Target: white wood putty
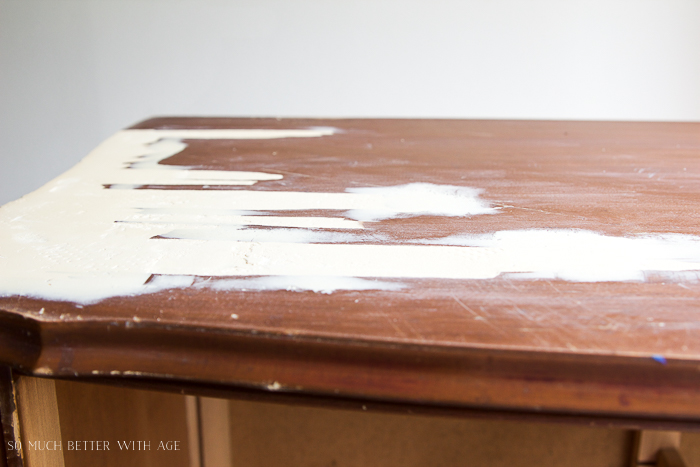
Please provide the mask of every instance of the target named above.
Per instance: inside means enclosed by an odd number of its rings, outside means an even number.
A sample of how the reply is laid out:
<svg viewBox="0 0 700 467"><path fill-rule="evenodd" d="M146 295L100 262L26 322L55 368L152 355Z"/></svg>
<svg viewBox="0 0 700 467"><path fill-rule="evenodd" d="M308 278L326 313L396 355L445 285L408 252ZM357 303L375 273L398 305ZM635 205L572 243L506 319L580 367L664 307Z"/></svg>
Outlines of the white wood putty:
<svg viewBox="0 0 700 467"><path fill-rule="evenodd" d="M557 279L585 282L608 281L635 281L644 280L646 272L661 273L670 278L683 278L697 281L697 274L679 275L674 273L700 270L700 237L679 234L649 235L631 237L614 237L584 230L532 229L524 230L501 231L484 235L460 235L421 241L426 244L496 249L500 256L514 259L513 266L503 273L518 273L518 278Z"/></svg>
<svg viewBox="0 0 700 467"><path fill-rule="evenodd" d="M496 209L491 207L478 197L482 190L466 187L425 183L413 183L390 187L359 187L347 188L346 192L356 194L354 199L371 201L365 205L349 207L346 216L361 221L374 221L402 216L417 216L422 215L445 216L465 216L497 213Z"/></svg>
<svg viewBox="0 0 700 467"><path fill-rule="evenodd" d="M126 130L111 137L74 168L37 191L0 209L0 294L30 296L87 303L118 295L146 293L173 287L206 287L237 290L309 290L328 293L337 290L397 290L401 278L487 279L504 274L520 274L530 278L558 278L577 281L642 280L648 271L671 273L700 270L700 238L676 235L617 238L584 231L540 230L497 232L489 236L459 236L413 244L368 245L361 242L373 238L367 223L389 218L423 215L471 216L498 212L479 197L479 189L418 183L389 187L355 188L343 193L319 193L239 190L161 190L105 189L112 185L253 184L282 178L281 174L201 170L163 165L158 162L182 150L189 139L258 139L304 137L332 137L333 129L298 130ZM339 217L267 216L268 211L316 210L336 211ZM223 280L203 282L192 276L230 276ZM158 277L145 285L151 274Z"/></svg>
<svg viewBox="0 0 700 467"><path fill-rule="evenodd" d="M384 239L384 236L375 233L359 232L340 232L316 229L298 228L286 228L262 229L231 226L208 226L193 228L184 225L183 228L176 228L160 236L167 239L221 241L229 241L260 243L265 242L290 243L359 243L376 242Z"/></svg>
<svg viewBox="0 0 700 467"><path fill-rule="evenodd" d="M322 217L296 217L274 216L250 216L211 212L202 211L189 214L176 212L159 214L139 213L133 215L124 220L124 222L145 224L156 223L164 223L178 225L184 227L212 225L217 226L226 226L230 225L241 226L266 226L277 227L281 226L305 228L363 229L363 224L357 221L340 218Z"/></svg>
<svg viewBox="0 0 700 467"><path fill-rule="evenodd" d="M364 279L353 277L329 276L262 276L251 278L229 278L215 281L195 280L190 287L227 291L232 290L270 290L309 291L327 294L342 290L352 290L356 291L367 290L399 290L405 286L398 282ZM165 279L166 283L157 285L168 287L169 278L178 276L156 276L161 280Z"/></svg>

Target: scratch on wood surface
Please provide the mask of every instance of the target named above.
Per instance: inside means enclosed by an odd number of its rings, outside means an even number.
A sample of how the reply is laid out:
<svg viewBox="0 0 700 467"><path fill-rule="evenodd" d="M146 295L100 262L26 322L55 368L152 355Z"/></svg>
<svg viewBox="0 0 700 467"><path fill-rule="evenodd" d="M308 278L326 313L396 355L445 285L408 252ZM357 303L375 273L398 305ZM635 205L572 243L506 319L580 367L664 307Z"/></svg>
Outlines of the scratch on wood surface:
<svg viewBox="0 0 700 467"><path fill-rule="evenodd" d="M588 340L582 335L590 333L586 326L582 326L575 320L567 319L569 315L561 313L559 310L553 308L549 305L543 304L544 308L548 311L549 316L556 317L557 322L552 322L552 319L549 320L548 330L549 334L553 334L567 348L571 350L576 350L577 348L571 341L582 341L586 342Z"/></svg>
<svg viewBox="0 0 700 467"><path fill-rule="evenodd" d="M526 312L519 307L516 303L511 300L506 300L510 302L515 312L527 320L531 322L533 322L537 323L539 321L532 317Z"/></svg>
<svg viewBox="0 0 700 467"><path fill-rule="evenodd" d="M590 315L594 314L593 313L593 311L589 306L585 305L582 301L576 301L576 303L578 306L580 308L584 310Z"/></svg>
<svg viewBox="0 0 700 467"><path fill-rule="evenodd" d="M294 175L303 177L320 179L327 180L336 180L336 177L319 175L306 174L298 172L287 171L285 170L275 169L270 172L278 172L282 174L290 175ZM350 184L354 185L358 185L372 187L379 187L383 185L380 185L371 183L363 182L350 181Z"/></svg>
<svg viewBox="0 0 700 467"><path fill-rule="evenodd" d="M407 327L417 336L419 340L423 341L427 340L422 336L422 334L415 329L407 320L402 320L402 323Z"/></svg>
<svg viewBox="0 0 700 467"><path fill-rule="evenodd" d="M394 322L391 318L381 311L377 311L377 313L383 317L391 326L396 332L399 335L404 338L408 337Z"/></svg>
<svg viewBox="0 0 700 467"><path fill-rule="evenodd" d="M477 317L481 316L475 312L469 307L456 297L457 296L452 295L452 297L460 306L473 315Z"/></svg>
<svg viewBox="0 0 700 467"><path fill-rule="evenodd" d="M542 328L537 328L523 327L521 328L517 328L518 331L526 333L533 338L538 341L541 345L549 347L549 342L542 337L541 334Z"/></svg>
<svg viewBox="0 0 700 467"><path fill-rule="evenodd" d="M511 288L515 290L519 293L521 293L521 289L517 286L516 286L512 280L506 278L505 281L507 285Z"/></svg>
<svg viewBox="0 0 700 467"><path fill-rule="evenodd" d="M580 219L586 219L586 216L573 215L570 213L565 213L548 211L540 209L522 207L498 203L494 203L494 207L499 208L507 208L535 212L545 213L545 214L562 216L567 217L572 217Z"/></svg>
<svg viewBox="0 0 700 467"><path fill-rule="evenodd" d="M458 298L454 295L451 295L454 300L464 309L469 312L473 317L474 315L474 320L482 322L498 332L500 334L504 334L503 330L499 327L491 323L487 318L476 312L464 303Z"/></svg>
<svg viewBox="0 0 700 467"><path fill-rule="evenodd" d="M546 283L553 289L557 292L557 293L562 294L562 292L548 280L545 280Z"/></svg>
<svg viewBox="0 0 700 467"><path fill-rule="evenodd" d="M287 171L278 169L274 169L274 172L278 172L283 174L294 175L303 177L314 178L324 179L328 180L333 178L331 177L319 175L314 175L306 174L298 172Z"/></svg>
<svg viewBox="0 0 700 467"><path fill-rule="evenodd" d="M536 319L531 316L525 311L518 306L513 300L507 299L503 299L511 305L513 311L528 321L535 324L537 326L532 328L527 327L517 328L521 331L526 332L533 332L532 336L539 341L541 345L550 346L550 342L544 339L541 334L541 333L548 328L544 328L539 324L540 320Z"/></svg>

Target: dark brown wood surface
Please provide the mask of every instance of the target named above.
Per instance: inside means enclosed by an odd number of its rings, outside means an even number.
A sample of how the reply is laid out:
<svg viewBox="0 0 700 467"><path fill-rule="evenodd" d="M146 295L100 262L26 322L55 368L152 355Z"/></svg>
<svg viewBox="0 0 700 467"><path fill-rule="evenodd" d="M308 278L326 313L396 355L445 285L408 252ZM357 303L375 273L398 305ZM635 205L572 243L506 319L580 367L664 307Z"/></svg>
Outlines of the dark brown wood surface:
<svg viewBox="0 0 700 467"><path fill-rule="evenodd" d="M529 412L611 416L700 423L700 283L650 276L644 281L590 282L501 278L478 280L401 279L408 286L398 291L340 291L330 294L289 291L214 291L207 289L175 289L148 295L109 298L81 309L68 302L53 302L18 296L0 298L0 360L24 372L57 377L147 378L282 392L414 404ZM386 186L417 182L468 186L482 189L481 198L501 210L499 214L460 218L425 216L383 220L370 227L382 236L378 243L520 229L583 229L611 236L676 233L700 236L700 123L555 122L423 120L315 120L162 118L144 121L133 128L304 128L330 125L344 131L329 138L189 141L187 149L162 163L218 170L261 171L285 175L282 180L261 182L246 190L341 192L352 186Z"/></svg>

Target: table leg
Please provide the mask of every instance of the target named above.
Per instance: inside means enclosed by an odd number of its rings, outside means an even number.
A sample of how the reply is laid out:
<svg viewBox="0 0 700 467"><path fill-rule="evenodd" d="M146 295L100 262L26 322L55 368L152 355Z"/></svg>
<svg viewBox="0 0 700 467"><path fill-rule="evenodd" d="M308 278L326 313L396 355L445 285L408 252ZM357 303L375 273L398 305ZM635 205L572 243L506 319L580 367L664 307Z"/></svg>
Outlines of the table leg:
<svg viewBox="0 0 700 467"><path fill-rule="evenodd" d="M12 371L9 367L4 366L0 366L0 418L2 426L3 440L3 462L1 465L9 467L23 467L24 463L22 455L20 435L15 386Z"/></svg>
<svg viewBox="0 0 700 467"><path fill-rule="evenodd" d="M230 414L229 400L204 397L199 397L200 418L201 436L202 442L201 449L203 454L202 458L204 467L214 466L219 467L232 467L232 462L231 455L230 424L229 415Z"/></svg>
<svg viewBox="0 0 700 467"><path fill-rule="evenodd" d="M631 467L645 466L668 467L686 467L679 452L681 440L681 432L668 431L642 430L635 433L631 463Z"/></svg>
<svg viewBox="0 0 700 467"><path fill-rule="evenodd" d="M8 467L24 466L29 467L64 467L61 433L55 384L53 380L15 375L7 368L3 368L0 385L2 396L3 433Z"/></svg>

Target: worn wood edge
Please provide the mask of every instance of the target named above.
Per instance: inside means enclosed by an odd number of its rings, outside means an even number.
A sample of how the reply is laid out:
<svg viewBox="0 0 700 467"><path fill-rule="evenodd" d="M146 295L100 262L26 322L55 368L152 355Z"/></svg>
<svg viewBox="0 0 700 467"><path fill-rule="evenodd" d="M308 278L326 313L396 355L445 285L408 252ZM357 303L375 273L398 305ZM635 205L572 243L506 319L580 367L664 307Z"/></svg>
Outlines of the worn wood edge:
<svg viewBox="0 0 700 467"><path fill-rule="evenodd" d="M375 122L454 122L459 121L470 122L484 122L493 121L506 122L529 121L527 120L505 120L471 119L429 118L377 118L313 117L286 117L282 118L271 116L255 117L235 116L231 117L215 116L153 116L127 127L127 129L153 129L157 130L176 129L217 129L258 128L265 127L273 129L279 127L302 126L325 124L345 124Z"/></svg>
<svg viewBox="0 0 700 467"><path fill-rule="evenodd" d="M14 368L27 371L34 368L42 350L42 346L40 334L42 323L32 318L24 316L20 314L0 309L0 363L4 363Z"/></svg>
<svg viewBox="0 0 700 467"><path fill-rule="evenodd" d="M5 437L3 436L0 440L2 444L2 446L0 446L0 467L8 467L8 459L6 445ZM0 407L0 417L2 411ZM2 396L0 395L0 397L4 397Z"/></svg>
<svg viewBox="0 0 700 467"><path fill-rule="evenodd" d="M700 418L700 374L697 361L670 358L663 364L651 358L593 354L579 355L563 353L407 344L392 342L263 333L241 330L209 329L195 326L157 325L148 322L128 327L124 323L84 322L72 323L37 322L42 349L39 356L28 369L25 359L14 367L25 373L40 376L136 376L174 380L192 380L204 384L208 383L255 387L262 389L376 399L391 399L408 404L446 404L507 408L514 410L592 412L659 419ZM25 343L29 348L37 342L33 334Z"/></svg>
<svg viewBox="0 0 700 467"><path fill-rule="evenodd" d="M19 426L19 418L14 380L13 374L11 368L0 364L0 421L2 425L4 455L4 459L8 467L24 467L23 453L21 449L14 449L18 446L21 446L21 436Z"/></svg>

